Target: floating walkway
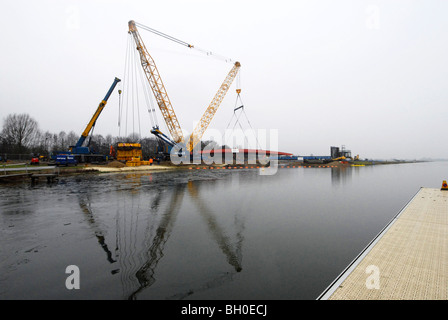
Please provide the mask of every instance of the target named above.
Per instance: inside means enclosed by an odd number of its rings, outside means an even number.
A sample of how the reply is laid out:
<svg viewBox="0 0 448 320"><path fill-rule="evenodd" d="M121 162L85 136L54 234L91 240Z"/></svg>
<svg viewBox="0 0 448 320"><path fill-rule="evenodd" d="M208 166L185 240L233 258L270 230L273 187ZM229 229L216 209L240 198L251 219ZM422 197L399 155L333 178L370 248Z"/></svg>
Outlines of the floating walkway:
<svg viewBox="0 0 448 320"><path fill-rule="evenodd" d="M0 181L14 179L18 178L16 179L22 178L29 177L33 174L31 173L17 173L13 174L8 174L0 175Z"/></svg>
<svg viewBox="0 0 448 320"><path fill-rule="evenodd" d="M33 174L29 177L31 177L31 182L34 183L38 182L39 180L39 178L44 178L46 179L48 183L54 182L58 178L58 174L56 173L51 173L47 174Z"/></svg>
<svg viewBox="0 0 448 320"><path fill-rule="evenodd" d="M317 300L448 300L448 191L430 188L421 188L411 200L383 230L324 292L319 296Z"/></svg>
<svg viewBox="0 0 448 320"><path fill-rule="evenodd" d="M4 173L0 175L0 182L6 182L11 181L22 180L26 178L31 178L31 182L33 183L37 182L40 178L46 178L48 182L52 182L58 178L59 172L59 168L55 166L45 166L27 167L29 166L22 167L8 168L7 169L5 165L0 171ZM48 170L53 170L53 173L38 173L43 171L44 172Z"/></svg>

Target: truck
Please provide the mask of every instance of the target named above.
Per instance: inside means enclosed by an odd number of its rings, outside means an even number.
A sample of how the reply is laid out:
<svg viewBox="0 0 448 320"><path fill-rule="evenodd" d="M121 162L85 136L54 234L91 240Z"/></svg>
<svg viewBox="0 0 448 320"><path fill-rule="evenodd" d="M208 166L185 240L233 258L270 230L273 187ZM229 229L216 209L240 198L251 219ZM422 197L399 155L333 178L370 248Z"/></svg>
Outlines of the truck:
<svg viewBox="0 0 448 320"><path fill-rule="evenodd" d="M55 161L55 165L58 166L68 166L72 165L76 166L78 163L78 161L76 160L74 155L70 154L58 154L56 157Z"/></svg>

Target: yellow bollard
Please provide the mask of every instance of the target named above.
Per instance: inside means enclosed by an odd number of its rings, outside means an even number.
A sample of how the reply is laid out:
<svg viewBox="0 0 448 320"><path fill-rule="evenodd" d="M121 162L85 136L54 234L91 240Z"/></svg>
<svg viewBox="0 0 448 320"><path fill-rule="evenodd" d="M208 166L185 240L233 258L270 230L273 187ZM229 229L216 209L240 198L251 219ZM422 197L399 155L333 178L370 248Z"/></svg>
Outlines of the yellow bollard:
<svg viewBox="0 0 448 320"><path fill-rule="evenodd" d="M444 180L442 184L441 190L448 190L448 185L446 180Z"/></svg>

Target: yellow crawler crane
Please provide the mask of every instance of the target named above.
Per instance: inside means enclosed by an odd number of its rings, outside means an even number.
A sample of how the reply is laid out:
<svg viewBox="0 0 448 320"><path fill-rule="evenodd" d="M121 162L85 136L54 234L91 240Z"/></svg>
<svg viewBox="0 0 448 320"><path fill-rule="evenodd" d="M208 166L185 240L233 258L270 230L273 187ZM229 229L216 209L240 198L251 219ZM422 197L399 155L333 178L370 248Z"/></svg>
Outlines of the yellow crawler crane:
<svg viewBox="0 0 448 320"><path fill-rule="evenodd" d="M210 104L204 113L199 122L192 133L189 137L186 145L189 152L192 152L195 146L200 142L202 137L213 118L221 103L230 87L238 72L241 66L240 62L236 62L232 68L223 82L221 86Z"/></svg>
<svg viewBox="0 0 448 320"><path fill-rule="evenodd" d="M194 48L194 46L183 41L179 40L155 30L137 23L131 19L128 24L130 33L132 34L140 57L141 64L161 112L172 138L170 138L161 132L157 126L150 131L164 142L169 145L169 149L175 145L184 143L188 151L192 152L194 148L200 141L236 76L241 66L240 62L235 62L228 74L195 128L185 144L182 130L159 73L153 58L150 55L137 29L137 24L144 29L152 32L190 48Z"/></svg>
<svg viewBox="0 0 448 320"><path fill-rule="evenodd" d="M139 52L142 68L153 92L166 124L174 142L177 143L184 141L182 130L169 98L167 92L157 68L154 60L148 52L142 39L137 29L135 22L132 20L128 22L129 32L132 34L136 44L136 48Z"/></svg>

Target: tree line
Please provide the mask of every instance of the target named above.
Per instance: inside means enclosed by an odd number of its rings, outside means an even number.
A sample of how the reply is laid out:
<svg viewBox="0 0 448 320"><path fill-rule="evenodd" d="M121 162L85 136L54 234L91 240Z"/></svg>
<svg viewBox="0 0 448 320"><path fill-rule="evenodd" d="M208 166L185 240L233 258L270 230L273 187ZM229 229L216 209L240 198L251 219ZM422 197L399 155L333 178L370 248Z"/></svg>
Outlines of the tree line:
<svg viewBox="0 0 448 320"><path fill-rule="evenodd" d="M74 131L54 133L40 129L37 121L27 114L10 114L4 119L2 129L0 132L0 155L42 155L48 157L59 152L68 151L70 145L74 147L81 135L74 132ZM100 134L94 134L88 136L84 145L88 145L93 152L101 154L109 154L111 145L115 147L120 142L131 143L140 143L142 147L143 158L148 158L155 155L155 150L158 144L156 137L140 137L138 133L133 133L125 137L115 137L110 134L104 136ZM201 141L201 150L211 143L213 146L217 145L215 141L206 140L208 141ZM230 148L227 146L221 146L224 148Z"/></svg>
<svg viewBox="0 0 448 320"><path fill-rule="evenodd" d="M42 155L47 156L63 151L68 151L69 146L74 146L82 134L78 134L73 131L62 131L55 133L48 131L44 131L40 129L37 121L27 114L10 114L4 119L2 129L0 132L0 154ZM142 144L143 156L148 157L152 155L157 145L157 140L153 137L140 137L137 133L133 133L125 137L115 137L110 134L104 136L100 134L94 134L88 136L84 145L88 145L90 149L94 152L102 154L109 154L110 150L110 146L116 146L117 142L138 143Z"/></svg>

